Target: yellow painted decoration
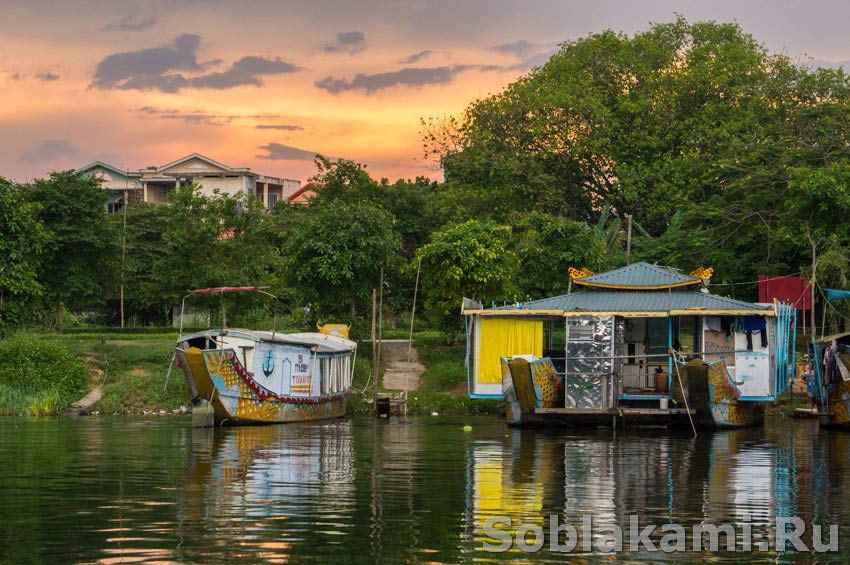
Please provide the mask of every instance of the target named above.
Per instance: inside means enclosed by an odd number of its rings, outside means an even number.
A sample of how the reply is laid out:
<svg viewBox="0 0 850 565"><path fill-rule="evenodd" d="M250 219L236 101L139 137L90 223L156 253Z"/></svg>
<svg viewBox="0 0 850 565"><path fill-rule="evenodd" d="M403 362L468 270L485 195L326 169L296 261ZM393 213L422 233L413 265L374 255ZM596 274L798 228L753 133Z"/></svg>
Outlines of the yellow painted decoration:
<svg viewBox="0 0 850 565"><path fill-rule="evenodd" d="M533 321L511 318L481 318L480 325L478 360L477 383L501 383L502 375L500 359L504 357L508 358L523 354L532 354L538 357L542 356L543 342L543 326L542 321Z"/></svg>
<svg viewBox="0 0 850 565"><path fill-rule="evenodd" d="M699 267L690 273L690 276L701 279L706 280L711 279L713 275L713 268L709 267L707 268L703 267Z"/></svg>
<svg viewBox="0 0 850 565"><path fill-rule="evenodd" d="M350 324L327 323L323 325L317 324L317 328L321 334L332 335L338 335L347 339L349 338Z"/></svg>
<svg viewBox="0 0 850 565"><path fill-rule="evenodd" d="M572 267L568 269L570 277L574 280L594 275L594 272L586 268L577 269Z"/></svg>
<svg viewBox="0 0 850 565"><path fill-rule="evenodd" d="M834 425L845 425L850 423L850 411L848 411L848 402L850 402L850 381L845 381L841 380L838 384L829 398L829 413L832 418L831 423Z"/></svg>

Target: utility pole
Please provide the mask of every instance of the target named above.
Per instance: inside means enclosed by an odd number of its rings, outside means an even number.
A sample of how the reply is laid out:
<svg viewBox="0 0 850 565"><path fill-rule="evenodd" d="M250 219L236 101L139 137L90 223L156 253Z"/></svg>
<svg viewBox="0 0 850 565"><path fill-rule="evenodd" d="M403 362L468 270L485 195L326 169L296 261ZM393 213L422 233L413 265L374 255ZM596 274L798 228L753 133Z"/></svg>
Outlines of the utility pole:
<svg viewBox="0 0 850 565"><path fill-rule="evenodd" d="M631 259L631 250L632 228L632 214L626 214L627 224L627 246L626 250L627 258L627 265L630 265Z"/></svg>

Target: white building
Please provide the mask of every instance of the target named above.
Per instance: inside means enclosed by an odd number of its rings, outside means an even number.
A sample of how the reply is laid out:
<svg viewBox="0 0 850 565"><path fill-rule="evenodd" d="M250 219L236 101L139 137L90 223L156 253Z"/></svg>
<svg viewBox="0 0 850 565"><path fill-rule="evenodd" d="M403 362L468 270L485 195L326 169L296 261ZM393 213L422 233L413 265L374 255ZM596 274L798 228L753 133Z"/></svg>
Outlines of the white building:
<svg viewBox="0 0 850 565"><path fill-rule="evenodd" d="M150 166L137 172L123 171L116 167L97 161L79 169L78 172L94 174L101 178L105 189L110 190L109 211L120 209L124 203L125 193L128 200L138 199L152 203L166 203L168 193L178 187L193 184L200 186L203 194L212 195L216 190L223 194L234 195L241 191L248 195L255 195L270 210L279 200L291 198L302 187L299 180L267 176L253 172L248 168L233 168L196 153L191 154L162 166Z"/></svg>

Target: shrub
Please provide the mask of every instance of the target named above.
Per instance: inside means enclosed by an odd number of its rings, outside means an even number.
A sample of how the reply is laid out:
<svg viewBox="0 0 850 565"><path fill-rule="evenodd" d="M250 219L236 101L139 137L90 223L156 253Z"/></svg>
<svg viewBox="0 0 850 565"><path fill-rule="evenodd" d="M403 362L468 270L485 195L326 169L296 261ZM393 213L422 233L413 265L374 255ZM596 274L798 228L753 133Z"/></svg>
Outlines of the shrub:
<svg viewBox="0 0 850 565"><path fill-rule="evenodd" d="M87 389L88 373L83 363L64 347L47 339L31 336L20 335L0 341L0 384L5 389L10 389L33 399L34 404L27 406L27 412L34 414L54 413L73 402L86 393Z"/></svg>

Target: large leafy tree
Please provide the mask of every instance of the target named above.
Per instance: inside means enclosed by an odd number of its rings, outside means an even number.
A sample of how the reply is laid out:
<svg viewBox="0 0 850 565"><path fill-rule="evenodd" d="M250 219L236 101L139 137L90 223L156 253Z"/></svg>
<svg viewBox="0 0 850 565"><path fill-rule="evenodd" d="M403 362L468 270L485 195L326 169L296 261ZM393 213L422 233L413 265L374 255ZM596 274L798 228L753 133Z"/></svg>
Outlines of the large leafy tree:
<svg viewBox="0 0 850 565"><path fill-rule="evenodd" d="M467 203L467 209L503 220L510 211L536 210L586 221L599 213L605 203L617 214L630 213L653 235L661 234L679 208L706 203L730 190L770 189L787 180L781 169L792 159L810 161L845 152L847 81L842 72L804 69L781 55L773 55L737 25L711 22L690 23L681 18L632 36L607 31L565 43L549 61L497 94L471 104L452 133L436 135L426 128L426 149L440 156L457 203Z"/></svg>
<svg viewBox="0 0 850 565"><path fill-rule="evenodd" d="M154 273L160 287L159 294L166 307L179 303L180 298L191 290L203 287L254 285L266 285L271 278L277 259L277 250L267 231L267 218L258 199L240 193L233 195L217 193L210 195L203 194L198 186L186 186L173 191L169 196L162 236L162 254L155 264Z"/></svg>
<svg viewBox="0 0 850 565"><path fill-rule="evenodd" d="M140 202L129 202L126 211L126 228L124 228L124 214L113 214L110 218L115 225L115 229L123 232L126 248L124 263L125 309L139 320L147 322L164 322L167 318L167 313L163 308L163 298L167 291L157 271L167 259L164 254L163 235L167 225L171 208L167 206L154 206Z"/></svg>
<svg viewBox="0 0 850 565"><path fill-rule="evenodd" d="M427 316L450 335L455 335L460 327L460 310L462 297L467 297L482 302L504 298L510 295L514 289L513 280L518 264L517 256L512 249L512 231L510 227L493 223L471 220L461 224L449 225L431 235L430 241L416 252L416 258L421 259L423 288Z"/></svg>
<svg viewBox="0 0 850 565"><path fill-rule="evenodd" d="M38 220L38 214L35 205L28 201L21 187L0 177L0 329L19 315L19 307L40 294L43 288L38 279L41 257L48 238L48 233Z"/></svg>
<svg viewBox="0 0 850 565"><path fill-rule="evenodd" d="M28 189L28 196L33 203L37 204L39 219L50 236L39 271L39 281L45 288L46 294L56 306L56 318L59 329L63 327L62 312L64 303L71 307L79 307L105 296L116 275L118 238L113 225L108 220L106 211L107 193L101 188L99 179L72 171L50 173L49 178L36 180Z"/></svg>
<svg viewBox="0 0 850 565"><path fill-rule="evenodd" d="M396 269L399 264L400 238L394 230L394 218L383 209L365 201L347 202L341 199L320 200L308 207L293 209L284 217L288 220L282 225L280 235L283 273L288 283L299 291L304 300L317 304L322 315L343 315L346 311L353 321L360 307L368 303L371 289L378 286L382 267L388 273Z"/></svg>
<svg viewBox="0 0 850 565"><path fill-rule="evenodd" d="M620 234L618 230L610 235L602 225L592 227L584 223L540 213L531 213L517 220L514 229L514 239L512 246L521 266L515 278L522 299L535 299L566 293L569 267L584 267L599 271L615 265L622 259L619 252Z"/></svg>

